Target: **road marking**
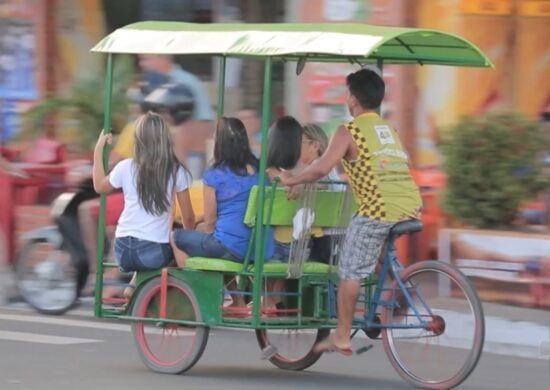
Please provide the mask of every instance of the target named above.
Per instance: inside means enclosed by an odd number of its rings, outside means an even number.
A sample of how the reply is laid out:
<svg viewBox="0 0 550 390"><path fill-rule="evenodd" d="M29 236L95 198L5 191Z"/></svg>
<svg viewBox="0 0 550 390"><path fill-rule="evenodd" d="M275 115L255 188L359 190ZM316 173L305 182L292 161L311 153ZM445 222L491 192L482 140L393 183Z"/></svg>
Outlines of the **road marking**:
<svg viewBox="0 0 550 390"><path fill-rule="evenodd" d="M0 330L0 339L14 341L18 341L47 344L64 345L77 344L90 343L103 342L100 340L79 338L65 337L56 336L30 333L19 332L5 331Z"/></svg>
<svg viewBox="0 0 550 390"><path fill-rule="evenodd" d="M65 314L72 316L83 317L94 318L94 314L92 310L76 309L68 312Z"/></svg>
<svg viewBox="0 0 550 390"><path fill-rule="evenodd" d="M126 331L130 331L130 324L118 324L97 322L58 318L46 317L32 316L12 314L0 314L0 320L16 321L34 323L38 323L55 325L79 327L100 329L105 330Z"/></svg>

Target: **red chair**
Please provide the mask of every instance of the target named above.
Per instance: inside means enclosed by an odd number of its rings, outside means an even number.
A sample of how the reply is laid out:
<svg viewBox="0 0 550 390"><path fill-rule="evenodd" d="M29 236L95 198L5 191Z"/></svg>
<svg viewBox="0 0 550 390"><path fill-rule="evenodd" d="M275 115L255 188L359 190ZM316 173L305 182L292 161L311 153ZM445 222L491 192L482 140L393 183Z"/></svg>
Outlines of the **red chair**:
<svg viewBox="0 0 550 390"><path fill-rule="evenodd" d="M19 155L19 151L4 146L0 146L0 155L4 158L9 161L13 161L17 160Z"/></svg>
<svg viewBox="0 0 550 390"><path fill-rule="evenodd" d="M47 138L38 138L33 144L31 148L22 158L23 162L34 164L57 164L62 163L65 159L65 146L56 140Z"/></svg>
<svg viewBox="0 0 550 390"><path fill-rule="evenodd" d="M15 191L19 204L34 204L40 201L50 202L52 196L64 190L65 186L65 180L66 166L65 162L66 156L66 150L65 146L56 140L45 138L39 138L33 144L30 150L23 154L19 167L23 170L30 176L28 180L22 180L17 183Z"/></svg>
<svg viewBox="0 0 550 390"><path fill-rule="evenodd" d="M418 233L419 240L417 248L417 256L418 260L426 260L434 257L437 247L438 233L443 224L445 217L440 205L440 194L445 185L446 177L444 173L436 169L412 169L411 173L416 183L419 187L423 203L422 219L423 227L422 232Z"/></svg>

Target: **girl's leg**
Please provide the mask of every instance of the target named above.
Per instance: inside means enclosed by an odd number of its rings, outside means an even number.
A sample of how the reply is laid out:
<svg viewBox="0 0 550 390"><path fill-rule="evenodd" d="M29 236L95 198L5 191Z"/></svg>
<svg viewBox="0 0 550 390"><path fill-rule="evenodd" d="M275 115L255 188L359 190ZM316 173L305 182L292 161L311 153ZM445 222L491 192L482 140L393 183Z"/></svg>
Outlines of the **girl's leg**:
<svg viewBox="0 0 550 390"><path fill-rule="evenodd" d="M83 244L86 249L88 257L90 276L95 276L96 262L97 227L97 219L94 215L98 208L98 199L90 199L92 200L85 201L78 206L78 220Z"/></svg>
<svg viewBox="0 0 550 390"><path fill-rule="evenodd" d="M276 293L284 291L285 280L281 278L274 279L267 279L265 284L266 288L266 291L272 293ZM262 302L262 307L269 309L277 309L277 304L281 302L281 297L277 295L270 295L265 297Z"/></svg>
<svg viewBox="0 0 550 390"><path fill-rule="evenodd" d="M137 272L134 272L128 286L124 289L123 296L128 299L130 299L134 292L135 287L136 273Z"/></svg>
<svg viewBox="0 0 550 390"><path fill-rule="evenodd" d="M231 297L233 301L229 306L232 307L245 307L246 305L244 298L244 296L240 294L231 294ZM237 284L235 278L236 277L232 277L228 276L230 277L225 277L231 279L227 282L226 286L228 290L237 290Z"/></svg>
<svg viewBox="0 0 550 390"><path fill-rule="evenodd" d="M178 248L175 243L173 232L170 235L170 244L172 248L176 262L177 266L181 268L183 268L185 265L186 260L189 256L183 251Z"/></svg>

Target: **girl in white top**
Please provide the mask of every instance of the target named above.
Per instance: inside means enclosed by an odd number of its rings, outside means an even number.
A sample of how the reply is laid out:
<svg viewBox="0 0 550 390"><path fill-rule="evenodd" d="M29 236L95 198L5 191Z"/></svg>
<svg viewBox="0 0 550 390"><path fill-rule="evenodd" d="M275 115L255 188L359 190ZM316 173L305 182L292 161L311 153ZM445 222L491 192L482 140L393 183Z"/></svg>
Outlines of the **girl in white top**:
<svg viewBox="0 0 550 390"><path fill-rule="evenodd" d="M124 207L117 226L115 237L115 258L121 269L126 272L151 270L167 266L177 254L172 243L171 228L172 202L175 194L181 210L183 226L193 228L195 223L189 194L190 176L186 168L178 160L174 152L173 143L168 127L160 115L148 112L136 120L134 139L134 158L125 159L116 165L110 174L106 175L102 163L102 153L105 143L111 143L111 134L101 133L97 142L94 153L93 177L94 189L99 193L105 193L117 189L122 189L124 196Z"/></svg>

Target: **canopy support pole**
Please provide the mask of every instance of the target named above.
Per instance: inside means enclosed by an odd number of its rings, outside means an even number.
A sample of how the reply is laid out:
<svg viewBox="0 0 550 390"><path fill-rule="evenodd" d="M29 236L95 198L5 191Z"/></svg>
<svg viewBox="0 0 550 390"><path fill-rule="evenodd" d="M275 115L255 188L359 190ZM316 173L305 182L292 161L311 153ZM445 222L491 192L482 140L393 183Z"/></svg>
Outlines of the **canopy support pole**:
<svg viewBox="0 0 550 390"><path fill-rule="evenodd" d="M224 98L225 86L226 64L226 56L221 56L219 65L218 84L218 92L217 113L217 117L220 118L224 113Z"/></svg>
<svg viewBox="0 0 550 390"><path fill-rule="evenodd" d="M383 59L379 58L377 60L376 66L379 70L380 71L380 75L383 75ZM376 111L378 115L381 115L381 104L377 109Z"/></svg>
<svg viewBox="0 0 550 390"><path fill-rule="evenodd" d="M267 57L265 61L263 88L262 106L261 137L261 148L259 170L259 178L256 217L254 265L253 302L253 317L252 326L258 326L259 322L259 312L261 305L260 290L261 292L261 276L263 271L265 248L265 240L263 220L264 208L266 171L267 159L267 134L270 121L271 105L272 73L272 57Z"/></svg>
<svg viewBox="0 0 550 390"><path fill-rule="evenodd" d="M94 314L97 317L102 317L102 299L103 277L103 259L104 251L105 199L105 194L100 194L100 204L98 218L98 226L96 260ZM105 78L104 101L104 105L103 132L108 134L111 130L111 109L113 77L113 53L107 54L107 65ZM109 147L107 143L103 150L102 161L105 172L108 172L108 161Z"/></svg>

